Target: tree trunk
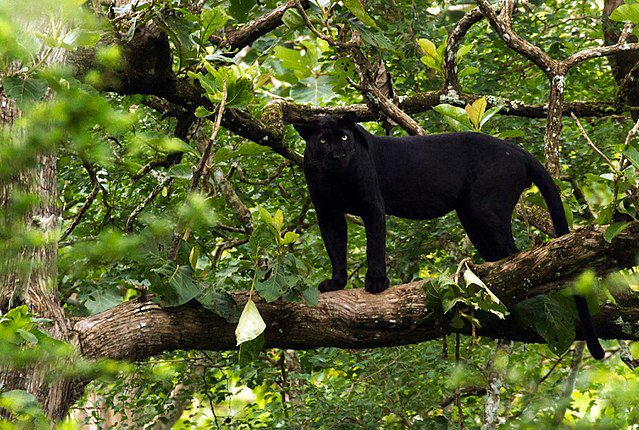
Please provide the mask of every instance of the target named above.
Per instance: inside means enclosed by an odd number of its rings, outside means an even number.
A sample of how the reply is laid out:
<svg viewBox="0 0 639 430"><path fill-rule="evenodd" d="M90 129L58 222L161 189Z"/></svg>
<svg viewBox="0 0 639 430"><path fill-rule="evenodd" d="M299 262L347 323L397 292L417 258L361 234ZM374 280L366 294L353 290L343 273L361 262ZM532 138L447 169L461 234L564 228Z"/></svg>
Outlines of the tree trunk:
<svg viewBox="0 0 639 430"><path fill-rule="evenodd" d="M56 279L57 235L58 221L56 170L56 152L40 152L32 161L33 168L16 173L13 179L0 184L0 221L18 238L17 232L35 228L46 234L45 244L37 247L20 246L17 250L6 243L0 247L0 309L3 313L15 306L26 304L32 313L52 320L51 324L45 328L49 335L60 340L74 342L74 337L70 323L56 297ZM77 382L63 379L51 383L46 381L49 371L46 367L38 366L18 371L0 366L0 385L4 391L19 389L32 393L42 404L47 415L56 420L64 417L71 401L79 395ZM14 128L14 123L22 114L13 101L0 92L0 125L13 138L20 139L22 132ZM39 202L19 221L11 217L12 194L18 190L39 196ZM48 57L50 62L63 62L65 56L60 49Z"/></svg>

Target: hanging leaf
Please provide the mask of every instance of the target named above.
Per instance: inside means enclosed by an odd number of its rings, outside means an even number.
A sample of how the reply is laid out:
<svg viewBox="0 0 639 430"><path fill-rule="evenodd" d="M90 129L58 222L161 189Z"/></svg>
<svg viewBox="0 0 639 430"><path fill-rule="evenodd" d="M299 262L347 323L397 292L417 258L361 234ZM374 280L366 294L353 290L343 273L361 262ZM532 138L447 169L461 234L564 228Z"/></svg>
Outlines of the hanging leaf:
<svg viewBox="0 0 639 430"><path fill-rule="evenodd" d="M236 345L240 345L246 342L254 340L264 332L266 325L253 301L249 298L240 316L238 324L235 331L236 339Z"/></svg>

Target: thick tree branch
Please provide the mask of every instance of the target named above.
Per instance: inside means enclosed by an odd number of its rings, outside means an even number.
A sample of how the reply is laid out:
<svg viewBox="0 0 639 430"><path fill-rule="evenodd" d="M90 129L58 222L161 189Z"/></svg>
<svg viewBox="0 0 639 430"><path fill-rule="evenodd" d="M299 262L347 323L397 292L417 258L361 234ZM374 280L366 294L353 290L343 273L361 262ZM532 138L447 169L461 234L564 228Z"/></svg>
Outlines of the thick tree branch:
<svg viewBox="0 0 639 430"><path fill-rule="evenodd" d="M393 287L380 295L372 295L359 288L322 294L316 307L295 303L257 301L257 305L267 324L266 347L305 349L326 346L349 348L366 348L406 344L441 338L442 331L449 333L454 330L449 326L442 327L436 311L426 300L421 281ZM104 313L78 320L74 327L79 336L82 353L88 357L108 357L120 359L141 359L167 350L182 349L226 350L235 348L234 325L192 303L174 308L163 308L152 302L131 301L122 304ZM608 244L603 238L604 227L585 228L505 260L474 266L474 270L511 311L517 303L537 295L552 292L562 287L587 267L602 275L618 268L634 266L639 249L639 222L632 224ZM604 304L594 319L601 338L639 339L639 300L629 291L615 293L616 304ZM479 335L528 342L540 342L540 338L534 331L518 327L512 314L507 320L486 319ZM248 293L232 293L238 306L245 305Z"/></svg>

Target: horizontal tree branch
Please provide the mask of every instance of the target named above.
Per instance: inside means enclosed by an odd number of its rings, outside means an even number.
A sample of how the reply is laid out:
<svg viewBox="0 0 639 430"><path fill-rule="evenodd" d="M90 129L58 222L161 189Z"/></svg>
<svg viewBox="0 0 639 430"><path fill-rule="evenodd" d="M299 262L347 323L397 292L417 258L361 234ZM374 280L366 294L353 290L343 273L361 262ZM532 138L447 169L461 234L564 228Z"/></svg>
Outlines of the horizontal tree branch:
<svg viewBox="0 0 639 430"><path fill-rule="evenodd" d="M369 294L360 288L320 294L318 306L312 307L299 303L274 302L269 304L253 296L267 325L265 339L267 347L305 349L321 347L366 348L407 344L436 339L455 330L442 320L437 311L426 300L421 281L392 287L380 295ZM234 325L194 303L172 308L162 308L159 304L148 301L129 301L100 314L76 320L75 327L83 354L90 358L105 357L134 360L141 359L169 350L184 349L228 350L235 348ZM477 265L472 268L511 311L516 304L539 294L549 293L562 288L587 267L602 275L615 270L634 266L639 249L639 222L634 222L610 243L603 239L603 226L582 229L501 261ZM631 290L614 292L616 303L603 304L599 313L594 317L599 336L603 338L639 340L639 301ZM512 314L504 321L491 317L484 319L479 335L527 342L540 342L541 338L532 330L519 328ZM248 299L248 293L238 292L231 295L238 306L242 307Z"/></svg>

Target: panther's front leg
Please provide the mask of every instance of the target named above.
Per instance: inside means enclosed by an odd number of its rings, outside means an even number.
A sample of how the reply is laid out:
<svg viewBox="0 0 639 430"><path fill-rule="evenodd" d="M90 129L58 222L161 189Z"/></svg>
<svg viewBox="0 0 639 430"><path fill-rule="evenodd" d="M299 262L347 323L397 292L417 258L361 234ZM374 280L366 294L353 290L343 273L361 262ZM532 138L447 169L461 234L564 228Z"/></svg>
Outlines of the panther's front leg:
<svg viewBox="0 0 639 430"><path fill-rule="evenodd" d="M326 209L316 208L318 222L323 240L332 265L332 278L324 280L320 283L318 288L320 292L324 292L340 290L345 287L347 280L346 259L347 237L347 229L344 214L336 209Z"/></svg>
<svg viewBox="0 0 639 430"><path fill-rule="evenodd" d="M371 293L379 293L389 288L390 284L386 272L385 249L385 217L383 205L374 205L362 212L362 217L365 227L367 242L367 256L368 270L365 277L365 290Z"/></svg>

